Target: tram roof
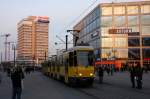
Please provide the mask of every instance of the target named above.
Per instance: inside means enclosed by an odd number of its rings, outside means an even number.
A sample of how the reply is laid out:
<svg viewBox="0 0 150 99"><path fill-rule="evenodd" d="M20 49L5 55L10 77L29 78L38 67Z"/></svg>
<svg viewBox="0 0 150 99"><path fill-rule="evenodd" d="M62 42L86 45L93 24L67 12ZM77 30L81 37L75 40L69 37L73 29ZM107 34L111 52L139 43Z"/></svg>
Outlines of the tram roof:
<svg viewBox="0 0 150 99"><path fill-rule="evenodd" d="M71 52L69 51L82 50L93 50L95 49L91 46L75 46L75 47L68 49L67 53L68 51Z"/></svg>

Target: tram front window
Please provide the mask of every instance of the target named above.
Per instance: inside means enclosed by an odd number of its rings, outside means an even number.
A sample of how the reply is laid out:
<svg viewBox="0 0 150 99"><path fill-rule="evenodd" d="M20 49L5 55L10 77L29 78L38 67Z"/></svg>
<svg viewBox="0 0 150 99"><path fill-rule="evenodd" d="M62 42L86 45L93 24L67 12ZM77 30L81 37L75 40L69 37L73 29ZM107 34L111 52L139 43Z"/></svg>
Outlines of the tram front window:
<svg viewBox="0 0 150 99"><path fill-rule="evenodd" d="M93 52L91 52L93 51L89 52L79 51L81 52L77 52L77 60L78 66L92 66L93 60Z"/></svg>

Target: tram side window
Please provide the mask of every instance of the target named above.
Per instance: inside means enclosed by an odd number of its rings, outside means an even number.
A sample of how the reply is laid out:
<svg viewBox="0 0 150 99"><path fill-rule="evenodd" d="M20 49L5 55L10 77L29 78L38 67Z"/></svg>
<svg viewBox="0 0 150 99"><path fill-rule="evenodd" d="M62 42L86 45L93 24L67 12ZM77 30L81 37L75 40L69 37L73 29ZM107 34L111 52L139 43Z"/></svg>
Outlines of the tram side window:
<svg viewBox="0 0 150 99"><path fill-rule="evenodd" d="M64 57L63 58L63 66L65 66L66 61Z"/></svg>
<svg viewBox="0 0 150 99"><path fill-rule="evenodd" d="M93 61L94 57L93 52L89 52L88 57L89 65L93 65Z"/></svg>
<svg viewBox="0 0 150 99"><path fill-rule="evenodd" d="M73 52L70 52L69 55L69 66L73 66Z"/></svg>
<svg viewBox="0 0 150 99"><path fill-rule="evenodd" d="M65 64L64 63L65 67L68 67L69 63L69 59L67 57L64 62Z"/></svg>
<svg viewBox="0 0 150 99"><path fill-rule="evenodd" d="M63 66L63 56L60 56L60 66Z"/></svg>
<svg viewBox="0 0 150 99"><path fill-rule="evenodd" d="M74 66L77 66L77 54L75 50L74 53Z"/></svg>

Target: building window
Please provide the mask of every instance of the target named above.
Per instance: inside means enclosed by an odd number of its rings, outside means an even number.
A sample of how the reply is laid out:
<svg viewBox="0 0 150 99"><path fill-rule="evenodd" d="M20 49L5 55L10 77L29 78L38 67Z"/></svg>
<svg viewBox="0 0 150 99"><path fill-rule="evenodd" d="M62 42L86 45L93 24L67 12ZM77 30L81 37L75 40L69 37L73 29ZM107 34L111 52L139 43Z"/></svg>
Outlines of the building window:
<svg viewBox="0 0 150 99"><path fill-rule="evenodd" d="M142 40L142 45L145 46L150 46L150 37L143 37ZM150 53L150 52L149 51L149 53Z"/></svg>
<svg viewBox="0 0 150 99"><path fill-rule="evenodd" d="M101 39L96 39L90 42L91 47L92 46L96 49L100 47L101 46L99 46L100 44L99 40Z"/></svg>
<svg viewBox="0 0 150 99"><path fill-rule="evenodd" d="M128 38L128 44L129 48L131 46L140 46L140 38Z"/></svg>
<svg viewBox="0 0 150 99"><path fill-rule="evenodd" d="M125 6L118 6L114 7L114 14L116 15L125 14Z"/></svg>
<svg viewBox="0 0 150 99"><path fill-rule="evenodd" d="M96 27L99 27L100 25L100 18L97 18L96 21Z"/></svg>
<svg viewBox="0 0 150 99"><path fill-rule="evenodd" d="M127 13L130 14L138 14L138 6L128 6L127 9Z"/></svg>
<svg viewBox="0 0 150 99"><path fill-rule="evenodd" d="M112 26L112 17L101 17L101 27L105 27Z"/></svg>
<svg viewBox="0 0 150 99"><path fill-rule="evenodd" d="M130 26L129 28L133 29L132 30L132 32L139 32L139 26Z"/></svg>
<svg viewBox="0 0 150 99"><path fill-rule="evenodd" d="M141 8L141 13L150 13L150 5L142 5Z"/></svg>
<svg viewBox="0 0 150 99"><path fill-rule="evenodd" d="M102 47L112 47L113 45L113 39L111 38L102 38Z"/></svg>
<svg viewBox="0 0 150 99"><path fill-rule="evenodd" d="M102 15L112 15L112 7L102 7Z"/></svg>
<svg viewBox="0 0 150 99"><path fill-rule="evenodd" d="M126 58L124 59L128 58L128 50L126 49L117 49L115 55L116 58Z"/></svg>
<svg viewBox="0 0 150 99"><path fill-rule="evenodd" d="M115 16L115 26L118 27L122 27L126 25L125 22L125 16Z"/></svg>
<svg viewBox="0 0 150 99"><path fill-rule="evenodd" d="M111 53L112 49L102 49L102 51L101 55L103 59L109 59L111 57Z"/></svg>
<svg viewBox="0 0 150 99"><path fill-rule="evenodd" d="M142 15L141 17L141 21L142 25L150 25L150 15Z"/></svg>
<svg viewBox="0 0 150 99"><path fill-rule="evenodd" d="M115 47L127 47L127 38L115 38Z"/></svg>
<svg viewBox="0 0 150 99"><path fill-rule="evenodd" d="M112 28L110 27L101 27L101 36L109 36L109 32L108 34L109 28Z"/></svg>
<svg viewBox="0 0 150 99"><path fill-rule="evenodd" d="M150 48L144 48L143 51L143 59L148 58L150 58Z"/></svg>
<svg viewBox="0 0 150 99"><path fill-rule="evenodd" d="M128 51L128 59L131 60L140 60L140 49L138 48L129 48Z"/></svg>
<svg viewBox="0 0 150 99"><path fill-rule="evenodd" d="M142 35L150 35L150 26L142 26Z"/></svg>
<svg viewBox="0 0 150 99"><path fill-rule="evenodd" d="M128 26L135 26L139 24L138 16L128 16Z"/></svg>

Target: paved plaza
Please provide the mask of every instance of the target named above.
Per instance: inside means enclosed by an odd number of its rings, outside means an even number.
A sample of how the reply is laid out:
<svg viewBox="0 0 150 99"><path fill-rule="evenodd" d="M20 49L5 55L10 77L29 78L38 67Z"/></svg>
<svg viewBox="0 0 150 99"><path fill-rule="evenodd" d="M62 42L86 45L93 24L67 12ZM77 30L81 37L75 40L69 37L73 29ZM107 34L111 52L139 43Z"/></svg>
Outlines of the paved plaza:
<svg viewBox="0 0 150 99"><path fill-rule="evenodd" d="M112 76L105 74L104 77L104 82L103 84L99 84L96 77L93 87L85 88L74 88L66 86L65 84L49 78L43 75L42 73L38 72L34 72L29 75L25 75L25 78L23 82L24 86L22 95L22 99L150 99L150 73L144 73L143 78L143 88L142 90L136 89L131 88L130 78L129 77L129 73L127 72L122 72L114 73L114 75ZM2 82L0 85L0 99L11 99L11 81L9 77L4 73L2 73Z"/></svg>

